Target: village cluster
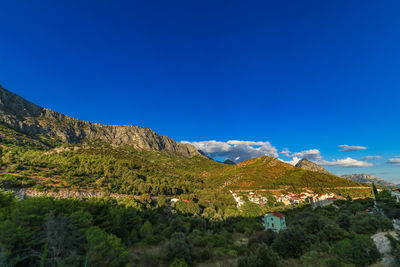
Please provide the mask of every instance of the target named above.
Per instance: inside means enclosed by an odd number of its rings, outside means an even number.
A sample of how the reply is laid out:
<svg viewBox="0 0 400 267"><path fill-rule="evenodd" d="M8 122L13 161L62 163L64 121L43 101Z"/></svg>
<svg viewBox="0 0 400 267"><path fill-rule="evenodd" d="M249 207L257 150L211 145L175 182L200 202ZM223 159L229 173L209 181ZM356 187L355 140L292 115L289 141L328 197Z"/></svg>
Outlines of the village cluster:
<svg viewBox="0 0 400 267"><path fill-rule="evenodd" d="M311 204L314 207L323 206L331 204L338 199L336 195L332 193L317 194L309 190L297 194L290 192L285 193L287 194L277 193L273 194L277 202L283 203L285 205L297 205L303 203ZM235 193L230 191L236 203L237 207L239 207L246 203L246 197L249 201L259 205L266 205L268 201L268 198L259 194L252 192L240 193Z"/></svg>

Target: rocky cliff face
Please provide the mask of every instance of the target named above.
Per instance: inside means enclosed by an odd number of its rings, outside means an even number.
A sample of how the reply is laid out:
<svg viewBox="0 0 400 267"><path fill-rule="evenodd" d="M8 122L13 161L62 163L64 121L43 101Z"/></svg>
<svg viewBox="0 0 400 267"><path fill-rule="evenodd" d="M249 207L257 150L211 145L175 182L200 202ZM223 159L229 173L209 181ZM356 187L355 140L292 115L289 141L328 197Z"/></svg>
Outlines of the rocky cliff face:
<svg viewBox="0 0 400 267"><path fill-rule="evenodd" d="M159 135L150 129L136 126L115 126L105 125L79 120L45 108L40 107L9 91L0 86L0 122L18 131L34 135L41 134L51 137L56 137L60 139L64 142L73 143L79 143L85 140L99 140L112 145L130 145L139 150L149 150L179 154L187 157L191 157L197 155L201 155L193 145L179 143L168 137Z"/></svg>
<svg viewBox="0 0 400 267"><path fill-rule="evenodd" d="M300 160L295 166L306 170L323 173L330 174L332 174L326 170L326 169L319 165L311 161L304 158L305 159Z"/></svg>
<svg viewBox="0 0 400 267"><path fill-rule="evenodd" d="M345 178L346 179L357 182L372 184L373 183L384 186L393 187L398 187L398 186L394 184L384 180L368 174L352 174L350 175L342 175L341 177Z"/></svg>

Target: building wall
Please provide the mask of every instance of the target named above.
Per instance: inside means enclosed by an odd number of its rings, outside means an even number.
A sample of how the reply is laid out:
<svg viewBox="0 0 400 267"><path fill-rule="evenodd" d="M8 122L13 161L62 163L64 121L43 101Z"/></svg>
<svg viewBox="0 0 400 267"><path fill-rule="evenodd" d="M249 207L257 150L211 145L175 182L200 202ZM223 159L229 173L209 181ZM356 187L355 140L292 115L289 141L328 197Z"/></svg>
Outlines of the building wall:
<svg viewBox="0 0 400 267"><path fill-rule="evenodd" d="M284 216L282 219L272 215L265 215L263 218L263 225L265 229L266 230L270 229L276 232L286 228L286 226Z"/></svg>

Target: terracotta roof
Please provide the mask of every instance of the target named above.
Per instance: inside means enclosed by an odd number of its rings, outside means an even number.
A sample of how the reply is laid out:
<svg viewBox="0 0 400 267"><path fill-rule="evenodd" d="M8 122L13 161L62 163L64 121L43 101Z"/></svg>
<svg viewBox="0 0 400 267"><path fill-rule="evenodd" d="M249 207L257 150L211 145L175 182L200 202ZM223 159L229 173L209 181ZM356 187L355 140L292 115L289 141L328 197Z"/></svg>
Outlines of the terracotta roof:
<svg viewBox="0 0 400 267"><path fill-rule="evenodd" d="M271 213L276 217L281 218L283 218L285 215L281 213L275 212Z"/></svg>

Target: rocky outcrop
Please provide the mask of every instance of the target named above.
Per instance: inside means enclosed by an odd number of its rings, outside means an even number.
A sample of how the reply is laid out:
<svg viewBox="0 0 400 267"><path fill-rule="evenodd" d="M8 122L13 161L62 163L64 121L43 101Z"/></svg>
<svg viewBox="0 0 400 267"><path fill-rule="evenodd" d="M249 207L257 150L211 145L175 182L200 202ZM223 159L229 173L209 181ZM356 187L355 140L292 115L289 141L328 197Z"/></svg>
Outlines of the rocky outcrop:
<svg viewBox="0 0 400 267"><path fill-rule="evenodd" d="M398 187L398 186L394 184L384 180L376 177L372 175L366 174L353 174L349 175L343 175L340 177L356 182L371 184L373 183L379 185L391 187Z"/></svg>
<svg viewBox="0 0 400 267"><path fill-rule="evenodd" d="M55 137L59 139L63 142L74 143L80 143L86 140L101 141L113 145L130 145L139 150L148 150L179 154L183 156L190 157L197 155L201 155L194 146L177 142L166 136L159 135L149 128L134 126L117 126L105 125L79 120L45 108L40 107L9 91L0 86L0 121L14 130L33 135L43 134L49 137Z"/></svg>
<svg viewBox="0 0 400 267"><path fill-rule="evenodd" d="M303 158L294 166L297 167L298 167L306 170L323 173L327 174L331 174L331 173L321 166L307 159Z"/></svg>

